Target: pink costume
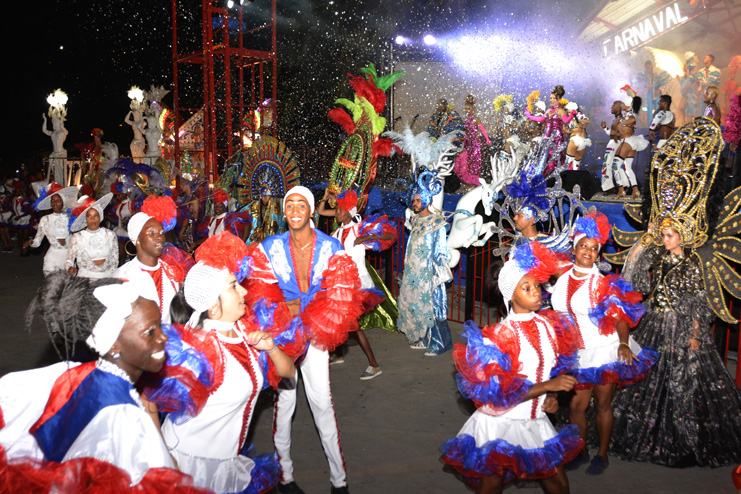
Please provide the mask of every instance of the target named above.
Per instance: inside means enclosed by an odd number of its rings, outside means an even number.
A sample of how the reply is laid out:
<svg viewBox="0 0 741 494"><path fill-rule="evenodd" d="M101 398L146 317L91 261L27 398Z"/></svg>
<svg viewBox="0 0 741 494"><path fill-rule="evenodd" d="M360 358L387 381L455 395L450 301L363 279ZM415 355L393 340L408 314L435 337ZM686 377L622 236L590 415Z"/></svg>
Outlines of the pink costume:
<svg viewBox="0 0 741 494"><path fill-rule="evenodd" d="M565 158L565 150L561 150L557 155L553 155L555 150L564 143L565 140L563 124L569 124L576 114L576 110L566 115L559 116L558 112L559 106L552 106L543 116L533 116L527 108L525 114L531 120L538 122L545 122L545 127L543 137L553 143L554 148L550 152L549 161L544 171L544 175L548 175L553 169L564 162Z"/></svg>
<svg viewBox="0 0 741 494"><path fill-rule="evenodd" d="M479 185L482 159L481 144L478 131L482 134L487 144L491 144L490 140L482 124L475 125L476 117L473 115L467 117L464 123L465 137L463 143L463 147L464 151L459 154L456 160L454 171L461 181L470 185Z"/></svg>

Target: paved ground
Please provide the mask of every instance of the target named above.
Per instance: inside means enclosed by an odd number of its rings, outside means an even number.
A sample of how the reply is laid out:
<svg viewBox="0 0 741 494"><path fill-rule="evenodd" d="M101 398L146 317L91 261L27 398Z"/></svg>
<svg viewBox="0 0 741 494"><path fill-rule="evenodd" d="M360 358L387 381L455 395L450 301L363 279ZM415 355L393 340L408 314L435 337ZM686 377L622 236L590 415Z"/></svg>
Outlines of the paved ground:
<svg viewBox="0 0 741 494"><path fill-rule="evenodd" d="M472 411L471 403L461 398L456 388L451 354L430 358L409 349L403 336L378 330L367 332L384 373L370 382L357 379L368 364L359 347L352 340L346 348L345 363L331 367L333 392L352 494L466 493L467 489L454 475L446 471L439 459L438 448L446 439L455 435ZM23 330L23 314L41 280L41 257L21 258L16 255L0 254L0 374L52 363L56 356L49 346L45 332L37 321L30 335ZM715 469L704 468L670 469L650 464L630 463L612 459L609 468L601 478L587 477L582 471L569 474L573 493L735 493L731 481L731 467ZM308 494L329 492L328 469L307 405L301 393L294 424L294 457L297 481ZM263 393L252 426L251 439L259 453L271 451L271 393ZM537 482L509 486L505 492L540 492ZM461 325L452 325L455 340L460 341Z"/></svg>

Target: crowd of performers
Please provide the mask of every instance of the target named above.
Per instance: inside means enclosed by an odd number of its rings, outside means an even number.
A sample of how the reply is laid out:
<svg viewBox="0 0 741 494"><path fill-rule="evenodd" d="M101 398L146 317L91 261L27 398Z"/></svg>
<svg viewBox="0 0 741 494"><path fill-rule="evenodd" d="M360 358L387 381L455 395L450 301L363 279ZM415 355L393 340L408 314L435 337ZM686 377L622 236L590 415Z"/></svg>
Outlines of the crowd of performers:
<svg viewBox="0 0 741 494"><path fill-rule="evenodd" d="M602 273L601 254L612 228L604 214L593 210L577 216L559 243L534 227L555 204L542 182L561 165L551 163L566 146L557 148L550 142L536 180L513 183L505 189L517 233L502 260L487 275L505 310L502 322L480 329L471 320L464 325L464 344L454 344L447 322L446 283L453 278L447 259L445 215L432 202L443 187L431 170L421 172L407 193L409 234L398 305L365 258L366 250L386 250L396 241L396 226L380 215L359 216L357 192L326 193L318 203L307 187L295 186L278 198L267 183L255 201L237 211L228 192L185 180L181 196L134 194L119 180L97 199L76 188L35 183L35 200L21 179L6 185L14 194L1 239L15 232L22 256L48 239L43 269L46 278L27 311L27 326L38 314L44 321L63 362L48 367L8 374L0 379L0 487L13 492L83 491L93 485L117 492L265 492L277 486L281 493L303 493L294 478L291 442L298 370L329 467L331 493L349 492L329 376L330 354L355 333L370 364L360 379L374 379L382 372L362 327L380 327L402 331L412 348L432 358L452 350L460 393L478 408L456 435L441 446L442 459L481 493L496 493L514 478L540 480L547 493L569 492L567 469L597 476L609 468L609 455L672 466L721 466L741 463L741 396L710 335L713 317L696 247L712 236L715 223L732 222L738 203L719 216L709 191L718 180L681 170L670 171L698 184L700 201L664 194L654 200L660 210L643 241L631 249L623 276ZM260 390L275 389L274 453L256 457L245 442ZM564 88L555 87L550 111L525 113L547 128L543 138L553 140L577 115L559 106ZM318 214L334 218L337 227L331 236L313 227ZM548 414L558 411L560 401L568 406L568 423L556 430ZM590 438L587 408L593 402L596 438ZM472 110L466 126L481 130ZM693 126L714 125L706 118Z"/></svg>

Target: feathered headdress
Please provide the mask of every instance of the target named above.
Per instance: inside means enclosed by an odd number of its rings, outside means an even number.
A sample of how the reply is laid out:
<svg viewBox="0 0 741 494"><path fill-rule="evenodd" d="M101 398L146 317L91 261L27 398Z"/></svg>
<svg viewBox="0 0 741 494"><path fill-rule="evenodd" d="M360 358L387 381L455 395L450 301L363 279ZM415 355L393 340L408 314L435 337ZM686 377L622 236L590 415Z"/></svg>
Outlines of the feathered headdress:
<svg viewBox="0 0 741 494"><path fill-rule="evenodd" d="M350 189L342 192L337 198L337 206L343 210L349 213L353 217L357 212L357 206L358 198L357 194L354 190Z"/></svg>
<svg viewBox="0 0 741 494"><path fill-rule="evenodd" d="M577 219L574 224L573 231L573 244L576 245L580 239L584 237L595 240L602 246L608 241L610 236L611 226L606 215L598 211L591 211L590 213Z"/></svg>
<svg viewBox="0 0 741 494"><path fill-rule="evenodd" d="M228 204L229 198L227 192L222 189L218 188L217 187L214 191L213 196L213 200L214 204L219 203Z"/></svg>
<svg viewBox="0 0 741 494"><path fill-rule="evenodd" d="M499 289L508 308L513 294L521 279L528 274L534 278L538 283L545 283L557 270L559 266L557 259L553 252L543 246L538 242L535 241L515 247L512 251L510 259L504 265L500 271L498 279Z"/></svg>
<svg viewBox="0 0 741 494"><path fill-rule="evenodd" d="M441 181L437 177L437 172L428 170L425 167L422 172L418 175L417 179L413 186L409 190L407 200L408 207L412 207L414 196L419 196L422 203L422 208L426 208L431 202L433 197L442 191L443 186Z"/></svg>
<svg viewBox="0 0 741 494"><path fill-rule="evenodd" d="M143 202L141 209L141 212L162 223L165 231L168 231L175 227L176 221L177 206L171 197L163 195L158 197L152 196L147 197Z"/></svg>

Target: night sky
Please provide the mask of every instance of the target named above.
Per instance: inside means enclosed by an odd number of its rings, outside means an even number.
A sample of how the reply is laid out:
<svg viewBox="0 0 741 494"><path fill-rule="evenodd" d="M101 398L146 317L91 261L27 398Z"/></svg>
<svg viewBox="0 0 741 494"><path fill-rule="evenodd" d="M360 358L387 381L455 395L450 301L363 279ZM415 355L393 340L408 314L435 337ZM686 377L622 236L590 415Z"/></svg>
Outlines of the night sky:
<svg viewBox="0 0 741 494"><path fill-rule="evenodd" d="M126 91L134 84L146 90L152 84L172 89L172 69L170 1L121 1L73 1L5 2L1 21L5 70L3 79L5 115L0 130L0 164L5 175L23 163L33 169L51 149L50 139L41 133L42 115L47 109L46 96L58 87L69 94L67 125L70 134L64 144L71 158L77 154L74 143L91 141L90 132L95 126L104 129L104 140L118 143L120 153L127 153L132 134L129 126L122 123L130 107ZM341 136L341 130L325 117L337 97L352 97L346 75L373 61L383 70L389 42L399 33L418 38L429 32L437 35L484 26L508 31L529 46L568 35L586 9L573 2L534 0L518 2L453 0L320 0L278 0L279 116L280 138L290 145L312 144L333 145ZM200 46L200 3L196 0L181 1L182 25L186 27L180 43ZM256 0L255 4L244 9L258 25L270 1ZM435 55L410 49L407 57ZM163 100L171 107L172 93ZM197 87L192 92L200 100Z"/></svg>

